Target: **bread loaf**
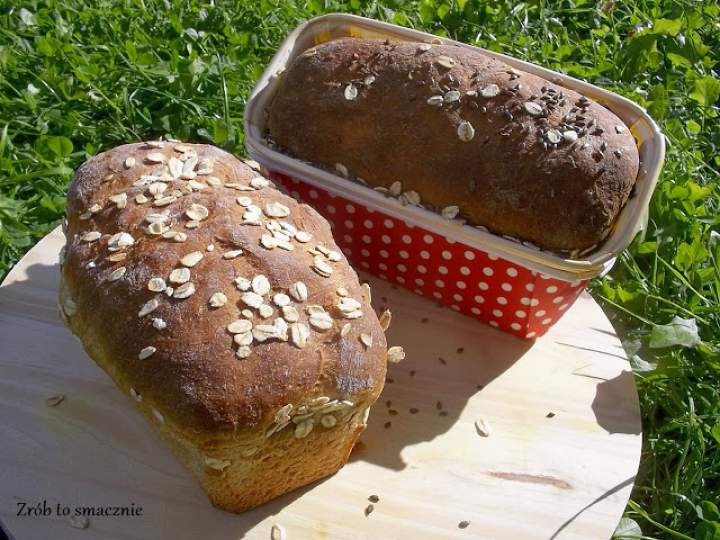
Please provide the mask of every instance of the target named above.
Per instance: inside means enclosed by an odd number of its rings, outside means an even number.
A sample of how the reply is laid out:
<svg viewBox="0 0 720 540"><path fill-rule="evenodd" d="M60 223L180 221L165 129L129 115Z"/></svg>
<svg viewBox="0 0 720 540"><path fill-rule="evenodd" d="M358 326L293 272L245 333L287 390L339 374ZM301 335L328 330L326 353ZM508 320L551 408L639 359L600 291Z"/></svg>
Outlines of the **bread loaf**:
<svg viewBox="0 0 720 540"><path fill-rule="evenodd" d="M329 224L313 210L280 193L264 178L227 153L211 146L154 142L125 145L92 158L78 170L69 191L65 250L60 293L61 313L90 356L136 404L202 486L214 505L237 513L337 471L345 463L384 384L387 348L383 330L370 304L369 293L333 242Z"/></svg>
<svg viewBox="0 0 720 540"><path fill-rule="evenodd" d="M600 104L542 78L515 69L480 52L456 46L346 38L320 44L297 56L281 76L268 112L268 140L287 154L352 177L411 204L421 204L452 220L461 219L496 233L529 242L542 248L575 254L592 249L608 235L634 184L639 167L637 145L621 120Z"/></svg>

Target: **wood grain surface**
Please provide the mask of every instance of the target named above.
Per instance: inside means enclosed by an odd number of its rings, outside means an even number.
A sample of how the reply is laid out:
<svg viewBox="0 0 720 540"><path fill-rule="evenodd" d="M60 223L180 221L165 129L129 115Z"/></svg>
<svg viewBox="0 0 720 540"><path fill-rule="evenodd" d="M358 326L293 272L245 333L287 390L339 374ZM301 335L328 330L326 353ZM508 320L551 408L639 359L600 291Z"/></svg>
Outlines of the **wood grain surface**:
<svg viewBox="0 0 720 540"><path fill-rule="evenodd" d="M549 333L534 343L521 341L384 282L372 278L374 307L390 306L394 315L388 343L405 346L407 359L390 367L388 384L371 413L368 427L346 467L335 475L239 516L213 509L199 487L169 453L126 396L120 393L60 322L56 309L57 263L63 236L57 229L32 249L7 277L0 290L0 520L15 540L74 539L268 539L273 522L284 526L288 539L436 539L445 538L532 539L609 539L627 502L640 459L641 429L637 395L622 346L599 306L585 293ZM91 517L87 529L74 528L67 517L54 515L58 504L71 510L88 506L142 507L142 516ZM44 500L53 513L47 516L16 516L21 502L33 507ZM46 398L60 393L66 397L58 406L47 407ZM369 517L364 514L370 494L380 497ZM476 420L484 424L484 437L475 426Z"/></svg>

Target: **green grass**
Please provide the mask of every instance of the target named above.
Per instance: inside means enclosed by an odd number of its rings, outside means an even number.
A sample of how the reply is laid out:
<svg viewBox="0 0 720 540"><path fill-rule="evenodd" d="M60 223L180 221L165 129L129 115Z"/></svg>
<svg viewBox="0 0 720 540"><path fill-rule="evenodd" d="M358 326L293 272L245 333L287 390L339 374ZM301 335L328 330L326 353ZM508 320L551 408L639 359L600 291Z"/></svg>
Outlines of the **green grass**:
<svg viewBox="0 0 720 540"><path fill-rule="evenodd" d="M349 11L446 35L557 69L624 94L647 108L662 126L669 143L665 169L651 206L647 230L621 258L609 277L593 282L592 291L612 317L633 359L643 415L644 447L641 469L623 525L626 534L638 534L637 523L645 538L720 538L720 516L714 504L720 499L720 240L718 233L720 149L718 57L720 49L720 10L717 1L643 0L625 2L572 0L554 2L464 1L441 3L430 1L311 1L297 6L279 1L217 2L213 5L195 2L46 0L41 2L16 2L0 14L0 279L31 245L58 223L64 211L65 190L74 168L96 152L123 142L165 135L216 144L243 155L242 115L247 94L282 38L301 21L325 12ZM700 333L685 332L685 345L658 346L673 328L665 326L675 316L695 320Z"/></svg>

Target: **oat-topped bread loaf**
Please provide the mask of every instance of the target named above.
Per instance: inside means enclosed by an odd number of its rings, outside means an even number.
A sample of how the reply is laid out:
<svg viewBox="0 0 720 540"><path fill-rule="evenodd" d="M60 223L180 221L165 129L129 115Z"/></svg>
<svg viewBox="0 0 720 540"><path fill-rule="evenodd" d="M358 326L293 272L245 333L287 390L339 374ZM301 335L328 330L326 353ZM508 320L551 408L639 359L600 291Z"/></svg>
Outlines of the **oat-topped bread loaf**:
<svg viewBox="0 0 720 540"><path fill-rule="evenodd" d="M279 85L268 112L269 141L290 155L349 176L411 204L421 204L452 220L457 219L552 250L576 253L593 248L606 237L632 189L638 170L638 150L623 122L602 105L537 76L516 70L478 51L450 45L345 38L317 45L297 57L280 77Z"/></svg>
<svg viewBox="0 0 720 540"><path fill-rule="evenodd" d="M369 408L383 388L387 351L383 328L389 323L389 312L379 321L370 305L369 292L335 245L328 223L313 210L278 192L267 180L224 151L203 145L152 142L125 145L94 157L79 169L69 190L65 252L60 295L61 313L88 353L142 411L200 483L214 504L230 511L243 511L336 471L347 461L350 451L365 426Z"/></svg>

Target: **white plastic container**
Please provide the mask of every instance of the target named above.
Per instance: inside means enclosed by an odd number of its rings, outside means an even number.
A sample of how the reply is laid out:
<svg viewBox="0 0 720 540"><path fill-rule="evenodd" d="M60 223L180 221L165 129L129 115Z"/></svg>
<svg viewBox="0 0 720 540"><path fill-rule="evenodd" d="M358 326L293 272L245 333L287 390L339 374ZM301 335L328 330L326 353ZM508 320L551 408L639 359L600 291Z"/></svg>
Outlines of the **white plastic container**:
<svg viewBox="0 0 720 540"><path fill-rule="evenodd" d="M591 253L582 258L570 259L551 252L538 250L473 227L454 225L435 213L399 202L362 185L273 150L264 142L266 106L270 103L277 81L276 75L306 49L323 42L342 37L357 37L439 43L456 43L465 48L477 48L414 30L351 15L333 14L313 19L295 29L283 43L254 88L245 110L245 142L250 155L267 169L276 182L284 185L296 197L309 203L333 223L336 239L352 263L385 279L393 281L516 335L531 338L543 334L584 288L586 280L608 272L618 255L627 247L645 222L649 203L664 159L664 136L643 108L621 96L574 78L510 57L482 49L484 53L495 57L520 70L535 74L590 97L614 112L628 127L638 143L641 165L633 194L621 212L608 238Z"/></svg>

